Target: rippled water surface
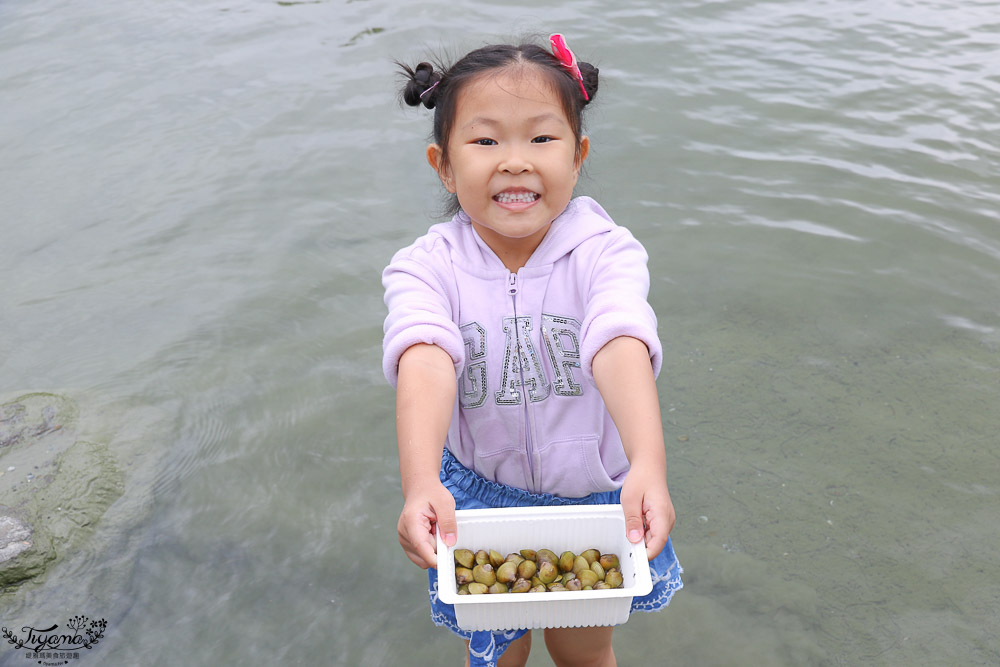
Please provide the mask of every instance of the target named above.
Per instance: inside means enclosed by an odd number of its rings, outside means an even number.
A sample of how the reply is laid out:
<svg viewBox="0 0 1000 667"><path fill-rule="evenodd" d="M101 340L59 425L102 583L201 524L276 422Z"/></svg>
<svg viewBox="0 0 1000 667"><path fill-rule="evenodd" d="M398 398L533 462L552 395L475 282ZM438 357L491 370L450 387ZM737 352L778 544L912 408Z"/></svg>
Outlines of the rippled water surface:
<svg viewBox="0 0 1000 667"><path fill-rule="evenodd" d="M126 475L125 491L83 550L65 555L42 583L2 594L4 626L51 622L81 613L108 620L107 635L79 665L400 665L461 664L462 645L428 620L424 576L397 547L398 482L392 392L381 377L381 267L433 221L441 192L422 155L430 118L397 104L392 58L412 61L526 33L564 32L580 56L601 66L601 90L587 121L594 147L579 192L594 196L647 246L666 358L660 384L672 495L680 517L673 538L686 571L686 587L665 613L635 616L615 633L620 665L995 664L1000 661L1000 520L1000 148L1000 12L995 2L821 0L531 3L346 0L301 1L0 2L0 395L45 391L68 396L79 406L81 430L113 451ZM19 652L0 647L0 665L25 662ZM530 665L551 665L539 640Z"/></svg>

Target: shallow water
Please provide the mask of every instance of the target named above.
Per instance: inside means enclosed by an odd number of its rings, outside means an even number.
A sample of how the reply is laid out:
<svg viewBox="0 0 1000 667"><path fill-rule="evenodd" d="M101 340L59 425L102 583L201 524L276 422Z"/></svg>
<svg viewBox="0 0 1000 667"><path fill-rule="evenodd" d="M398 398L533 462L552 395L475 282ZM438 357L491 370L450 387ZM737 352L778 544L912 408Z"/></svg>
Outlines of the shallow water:
<svg viewBox="0 0 1000 667"><path fill-rule="evenodd" d="M1000 376L1000 114L1000 24L995 3L781 1L555 3L331 1L76 2L0 3L0 394L53 391L77 402L83 434L107 444L126 470L126 490L85 549L67 555L43 582L3 596L2 624L57 623L79 613L108 620L107 636L79 664L460 664L461 644L429 622L423 576L397 549L394 527L400 505L391 391L380 375L381 267L432 222L440 191L422 157L429 117L396 105L392 58L410 61L524 33L564 32L580 56L602 67L601 91L587 121L594 148L579 193L593 195L647 246L666 362L659 381L678 524L673 535L687 583L666 613L636 616L615 633L619 664L994 664L1000 660L998 492ZM17 651L0 648L0 665L24 661ZM530 665L550 665L539 640Z"/></svg>

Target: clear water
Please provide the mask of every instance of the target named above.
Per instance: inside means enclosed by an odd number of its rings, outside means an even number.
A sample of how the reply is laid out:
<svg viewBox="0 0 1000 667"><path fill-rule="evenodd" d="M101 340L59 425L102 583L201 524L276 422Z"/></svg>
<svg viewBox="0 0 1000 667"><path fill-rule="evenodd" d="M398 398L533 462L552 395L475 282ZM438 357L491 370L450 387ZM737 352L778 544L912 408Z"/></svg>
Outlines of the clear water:
<svg viewBox="0 0 1000 667"><path fill-rule="evenodd" d="M820 0L542 3L339 0L304 2L11 0L0 7L0 394L53 391L78 403L82 435L108 443L126 472L126 491L84 549L67 555L42 583L3 596L3 625L55 622L78 613L108 619L107 637L80 664L460 665L462 645L428 620L423 574L398 549L394 528L399 508L392 393L380 375L381 267L433 221L440 189L422 157L430 118L397 105L392 58L414 61L525 33L564 32L581 57L599 63L604 78L587 126L594 147L580 192L594 196L647 245L666 356L659 383L669 450L669 479L679 518L674 537L688 585L665 613L635 616L615 633L620 665L993 664L999 662L1000 338L1000 113L1000 15L994 2ZM18 651L0 648L1 664L24 662ZM530 665L551 665L539 641Z"/></svg>

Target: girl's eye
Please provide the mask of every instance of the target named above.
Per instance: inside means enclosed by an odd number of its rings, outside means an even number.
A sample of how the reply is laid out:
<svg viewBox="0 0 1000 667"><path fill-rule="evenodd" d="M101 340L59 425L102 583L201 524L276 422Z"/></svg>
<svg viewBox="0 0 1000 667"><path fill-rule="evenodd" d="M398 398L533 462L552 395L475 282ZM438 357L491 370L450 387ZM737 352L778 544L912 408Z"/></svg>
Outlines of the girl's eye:
<svg viewBox="0 0 1000 667"><path fill-rule="evenodd" d="M541 136L535 137L532 141L532 143L547 143L554 140L553 137L547 136Z"/></svg>
<svg viewBox="0 0 1000 667"><path fill-rule="evenodd" d="M473 143L478 145L487 146L497 145L497 142L495 140L487 138L482 138L474 141Z"/></svg>

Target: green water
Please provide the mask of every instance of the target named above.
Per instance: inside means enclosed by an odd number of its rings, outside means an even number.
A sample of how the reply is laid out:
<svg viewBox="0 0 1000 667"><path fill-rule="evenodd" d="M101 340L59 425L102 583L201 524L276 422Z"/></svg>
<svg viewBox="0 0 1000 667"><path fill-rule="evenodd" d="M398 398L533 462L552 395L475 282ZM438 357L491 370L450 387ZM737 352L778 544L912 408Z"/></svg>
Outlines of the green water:
<svg viewBox="0 0 1000 667"><path fill-rule="evenodd" d="M434 51L459 52L510 34L564 32L579 55L602 68L601 91L587 121L593 148L579 193L594 196L647 246L665 359L659 382L677 527L673 535L687 585L664 613L635 616L615 633L619 665L967 665L1000 663L999 583L1000 272L999 16L995 3L786 1L559 3L328 1L30 3L0 3L0 395L53 392L77 404L80 438L106 445L124 473L124 491L85 545L64 556L41 584L3 593L3 626L58 623L79 614L108 620L105 637L79 665L461 665L462 644L428 620L424 575L400 552L394 530L400 505L392 393L381 376L381 269L394 252L427 229L440 202L439 184L422 157L430 118L397 105L392 58L415 61ZM22 652L0 647L0 664L23 664ZM530 665L551 665L538 640Z"/></svg>

